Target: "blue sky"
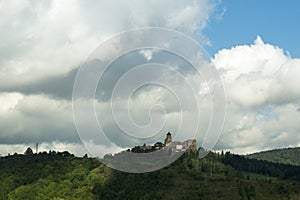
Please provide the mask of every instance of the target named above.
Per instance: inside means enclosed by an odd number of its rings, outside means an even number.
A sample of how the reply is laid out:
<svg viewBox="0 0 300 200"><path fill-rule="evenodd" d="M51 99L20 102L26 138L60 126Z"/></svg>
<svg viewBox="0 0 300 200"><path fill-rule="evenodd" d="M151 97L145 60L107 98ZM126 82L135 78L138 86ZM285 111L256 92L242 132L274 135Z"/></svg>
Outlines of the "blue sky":
<svg viewBox="0 0 300 200"><path fill-rule="evenodd" d="M213 46L205 48L212 57L219 50L225 48L230 48L237 45L250 44L254 41L257 35L261 36L264 42L278 46L291 53L291 57L300 57L300 38L299 40L300 32L299 20L300 18L300 1L293 0L289 1L280 0L268 1L253 0L249 1L227 0L223 0L219 7L219 12L221 12L225 9L222 19L212 18L204 32L204 33L210 40Z"/></svg>

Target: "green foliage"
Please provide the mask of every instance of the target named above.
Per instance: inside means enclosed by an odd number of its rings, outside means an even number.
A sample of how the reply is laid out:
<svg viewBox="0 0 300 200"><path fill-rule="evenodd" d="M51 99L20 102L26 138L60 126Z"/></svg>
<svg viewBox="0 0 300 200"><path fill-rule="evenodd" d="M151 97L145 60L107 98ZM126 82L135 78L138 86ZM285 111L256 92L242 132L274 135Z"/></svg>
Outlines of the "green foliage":
<svg viewBox="0 0 300 200"><path fill-rule="evenodd" d="M251 159L239 155L231 154L228 151L221 159L224 164L232 166L235 170L240 171L245 171L254 173L261 174L268 176L278 177L279 178L300 181L300 166L285 165L283 164L275 163L261 160Z"/></svg>
<svg viewBox="0 0 300 200"><path fill-rule="evenodd" d="M9 199L16 200L20 199L33 200L55 200L68 199L72 200L83 199L91 200L98 199L285 199L297 197L298 192L300 189L300 183L288 180L284 181L278 179L274 179L270 182L268 177L256 180L255 177L264 176L246 172L247 170L241 169L237 169L235 165L231 165L236 158L231 154L221 155L213 153L209 153L205 158L200 159L194 154L186 154L171 165L161 170L149 173L137 174L131 174L117 171L109 168L102 164L96 159L84 157L82 158L77 158L66 152L61 152L53 152L28 155L17 155L4 157L0 158L0 199L6 200ZM258 163L252 161L253 166Z"/></svg>
<svg viewBox="0 0 300 200"><path fill-rule="evenodd" d="M277 149L273 150L267 151L247 155L247 157L253 159L264 160L272 162L284 164L295 165L300 166L300 147L296 147L294 148Z"/></svg>

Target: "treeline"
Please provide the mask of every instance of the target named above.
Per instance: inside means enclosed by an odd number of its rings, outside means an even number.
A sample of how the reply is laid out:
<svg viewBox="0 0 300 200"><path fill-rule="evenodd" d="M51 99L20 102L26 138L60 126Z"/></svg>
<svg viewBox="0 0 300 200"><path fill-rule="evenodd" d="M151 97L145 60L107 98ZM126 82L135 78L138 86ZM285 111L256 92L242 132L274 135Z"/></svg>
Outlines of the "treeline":
<svg viewBox="0 0 300 200"><path fill-rule="evenodd" d="M300 166L300 147L296 147L292 148L276 149L273 150L265 151L248 155L246 157L254 159L263 160L284 164L295 165Z"/></svg>
<svg viewBox="0 0 300 200"><path fill-rule="evenodd" d="M89 184L85 180L90 171L100 165L100 164L96 159L78 158L66 151L64 152L48 151L50 152L44 152L37 154L28 154L24 155L20 154L15 154L11 156L1 157L0 160L0 200L15 199L46 199L63 198L68 197L68 199L84 199L85 196L89 194L91 190Z"/></svg>
<svg viewBox="0 0 300 200"><path fill-rule="evenodd" d="M224 164L232 166L235 170L255 173L262 174L268 176L277 177L283 179L288 179L293 180L300 181L300 166L287 165L271 162L261 160L251 159L244 156L233 154L229 153L231 152L226 152L221 158L221 160Z"/></svg>
<svg viewBox="0 0 300 200"><path fill-rule="evenodd" d="M300 183L292 182L288 180L284 181L278 179L270 182L264 177L257 180L253 179L247 179L243 174L255 169L249 168L244 170L243 165L247 166L244 158L228 153L224 154L210 153L203 159L199 159L197 154L185 154L169 166L160 170L148 173L136 174L121 172L111 169L100 163L97 159L84 157L79 158L67 152L59 152L51 151L37 154L30 153L25 155L15 155L0 158L0 199L10 200L23 199L29 200L66 199L74 200L85 199L89 200L102 199L293 199L297 198L300 188ZM256 167L257 173L269 173L269 171L258 170L260 166ZM249 166L257 161L250 160ZM263 167L272 167L278 165L266 165ZM240 161L240 165L236 164Z"/></svg>

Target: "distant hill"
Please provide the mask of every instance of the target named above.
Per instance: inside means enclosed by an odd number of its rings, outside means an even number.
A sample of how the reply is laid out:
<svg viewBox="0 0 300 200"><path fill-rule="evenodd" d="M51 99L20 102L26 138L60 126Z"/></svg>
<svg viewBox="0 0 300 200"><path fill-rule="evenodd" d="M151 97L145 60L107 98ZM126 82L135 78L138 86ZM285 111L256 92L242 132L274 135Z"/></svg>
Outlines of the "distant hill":
<svg viewBox="0 0 300 200"><path fill-rule="evenodd" d="M300 147L294 147L296 148L291 148L277 149L266 151L256 153L245 156L252 159L264 160L266 161L278 163L285 164L300 166Z"/></svg>
<svg viewBox="0 0 300 200"><path fill-rule="evenodd" d="M203 159L199 159L196 154L185 154L169 166L154 172L139 174L133 174L121 172L111 169L102 164L97 159L84 157L82 158L75 157L67 152L51 152L45 153L22 155L15 154L11 156L0 157L0 200L13 200L24 199L28 200L43 199L66 199L75 200L85 199L89 200L106 199L227 199L243 199L247 200L256 199L299 199L300 183L300 167L273 163L252 159L248 159L243 156L231 154L229 151L224 154L210 153Z"/></svg>

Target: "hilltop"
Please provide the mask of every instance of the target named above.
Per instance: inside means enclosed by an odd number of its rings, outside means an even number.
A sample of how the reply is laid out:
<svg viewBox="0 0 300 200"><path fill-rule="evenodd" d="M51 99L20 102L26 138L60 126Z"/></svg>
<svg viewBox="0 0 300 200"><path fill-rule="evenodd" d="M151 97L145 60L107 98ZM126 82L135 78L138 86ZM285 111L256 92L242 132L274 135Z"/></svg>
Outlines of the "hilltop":
<svg viewBox="0 0 300 200"><path fill-rule="evenodd" d="M263 160L265 160L271 162L286 164L300 166L300 147L294 147L296 148L291 148L277 149L266 151L256 153L247 155L246 157L254 159Z"/></svg>
<svg viewBox="0 0 300 200"><path fill-rule="evenodd" d="M0 158L0 199L75 199L171 199L298 199L300 188L300 167L286 165L282 165L250 159L227 152L223 154L214 153L210 152L205 158L199 159L196 153L185 154L172 164L160 170L148 173L138 174L134 174L121 172L111 169L100 163L97 159L84 157L80 158L66 152L52 152L46 153L20 155L16 154Z"/></svg>

